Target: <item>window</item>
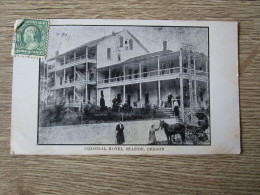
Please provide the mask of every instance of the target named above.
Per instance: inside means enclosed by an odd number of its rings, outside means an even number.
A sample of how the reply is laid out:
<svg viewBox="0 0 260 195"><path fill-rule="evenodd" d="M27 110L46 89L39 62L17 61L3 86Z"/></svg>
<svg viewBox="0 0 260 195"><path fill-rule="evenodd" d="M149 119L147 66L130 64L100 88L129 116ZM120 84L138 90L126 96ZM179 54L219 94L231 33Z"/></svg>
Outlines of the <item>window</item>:
<svg viewBox="0 0 260 195"><path fill-rule="evenodd" d="M110 60L111 58L111 48L107 48L107 59Z"/></svg>
<svg viewBox="0 0 260 195"><path fill-rule="evenodd" d="M125 44L127 44L128 43L126 39Z"/></svg>
<svg viewBox="0 0 260 195"><path fill-rule="evenodd" d="M129 43L130 50L133 50L133 40L131 39L130 38Z"/></svg>
<svg viewBox="0 0 260 195"><path fill-rule="evenodd" d="M123 47L123 37L120 36L119 40L120 38L120 47Z"/></svg>

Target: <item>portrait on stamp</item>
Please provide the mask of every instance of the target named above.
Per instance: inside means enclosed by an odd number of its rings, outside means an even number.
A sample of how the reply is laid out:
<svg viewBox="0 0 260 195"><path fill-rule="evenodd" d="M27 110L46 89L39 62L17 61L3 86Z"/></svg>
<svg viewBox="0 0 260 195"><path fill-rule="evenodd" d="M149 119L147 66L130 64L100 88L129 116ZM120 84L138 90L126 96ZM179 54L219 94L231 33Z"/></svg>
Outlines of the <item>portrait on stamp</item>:
<svg viewBox="0 0 260 195"><path fill-rule="evenodd" d="M29 50L33 50L37 49L40 45L41 39L41 34L39 29L35 26L29 26L25 28L23 35L23 41L25 45L25 48Z"/></svg>

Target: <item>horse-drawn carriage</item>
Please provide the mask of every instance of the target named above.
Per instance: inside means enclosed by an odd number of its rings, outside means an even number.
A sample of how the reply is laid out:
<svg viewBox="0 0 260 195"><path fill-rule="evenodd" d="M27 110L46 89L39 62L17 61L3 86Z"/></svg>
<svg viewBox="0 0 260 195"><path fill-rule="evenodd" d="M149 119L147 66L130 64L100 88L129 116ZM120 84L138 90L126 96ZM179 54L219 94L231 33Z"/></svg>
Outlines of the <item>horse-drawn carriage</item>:
<svg viewBox="0 0 260 195"><path fill-rule="evenodd" d="M208 118L206 114L201 112L202 113L196 113L195 115L198 119L198 120L197 124L185 124L181 122L180 122L173 124L169 124L164 121L165 120L160 120L160 128L164 130L166 135L168 144L179 144L181 141L181 144L190 144L197 145L201 144L205 142L209 139L207 134L206 131L208 129L209 125ZM180 135L180 139L175 139L176 135Z"/></svg>

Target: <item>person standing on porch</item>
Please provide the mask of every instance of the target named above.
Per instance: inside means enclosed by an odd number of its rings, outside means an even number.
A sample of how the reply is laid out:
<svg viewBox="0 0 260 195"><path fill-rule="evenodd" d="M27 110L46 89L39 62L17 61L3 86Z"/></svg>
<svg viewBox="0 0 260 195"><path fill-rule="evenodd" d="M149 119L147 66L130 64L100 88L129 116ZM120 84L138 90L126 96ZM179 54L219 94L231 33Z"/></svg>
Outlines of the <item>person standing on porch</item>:
<svg viewBox="0 0 260 195"><path fill-rule="evenodd" d="M171 107L172 107L172 99L173 97L171 93L169 91L169 94L167 100L168 105L166 106Z"/></svg>
<svg viewBox="0 0 260 195"><path fill-rule="evenodd" d="M104 95L101 95L100 102L101 111L104 111L105 109L105 100L103 96Z"/></svg>
<svg viewBox="0 0 260 195"><path fill-rule="evenodd" d="M174 101L173 108L174 106L174 112L175 116L179 116L179 105L177 99Z"/></svg>
<svg viewBox="0 0 260 195"><path fill-rule="evenodd" d="M156 137L155 134L156 131L159 130L160 127L156 129L154 125L152 125L150 130L149 131L149 137L148 144L151 145L156 145L157 143Z"/></svg>
<svg viewBox="0 0 260 195"><path fill-rule="evenodd" d="M119 144L119 145L124 143L125 141L124 134L123 129L124 131L124 127L122 123L121 124L121 120L118 125L116 127L116 132L117 144Z"/></svg>

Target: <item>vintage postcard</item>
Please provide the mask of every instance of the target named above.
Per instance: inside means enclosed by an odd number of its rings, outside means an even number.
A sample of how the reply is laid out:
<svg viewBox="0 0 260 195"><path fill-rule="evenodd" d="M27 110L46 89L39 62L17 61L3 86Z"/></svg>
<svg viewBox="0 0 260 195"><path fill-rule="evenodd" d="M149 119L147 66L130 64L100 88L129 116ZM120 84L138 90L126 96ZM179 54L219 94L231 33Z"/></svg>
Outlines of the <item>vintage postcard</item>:
<svg viewBox="0 0 260 195"><path fill-rule="evenodd" d="M16 33L14 37L13 52L14 56L13 75L12 121L11 144L11 154L128 154L132 155L213 154L240 154L239 90L238 81L238 35L236 22L182 21L130 20L69 20L59 19L43 20L25 19L15 24Z"/></svg>

